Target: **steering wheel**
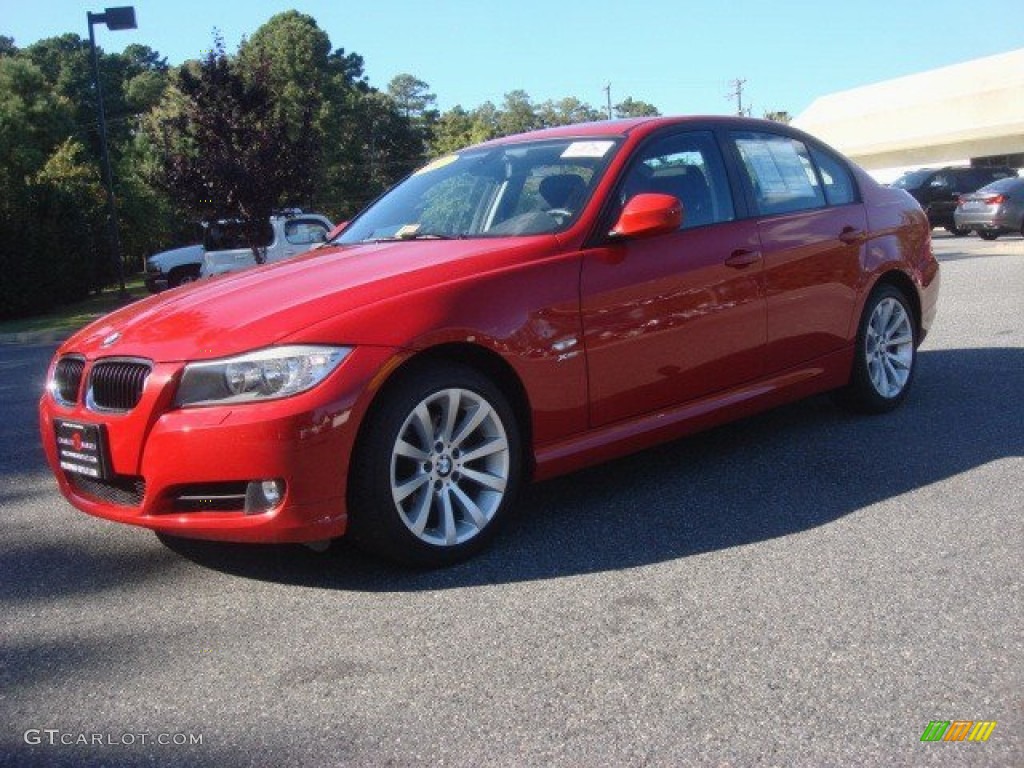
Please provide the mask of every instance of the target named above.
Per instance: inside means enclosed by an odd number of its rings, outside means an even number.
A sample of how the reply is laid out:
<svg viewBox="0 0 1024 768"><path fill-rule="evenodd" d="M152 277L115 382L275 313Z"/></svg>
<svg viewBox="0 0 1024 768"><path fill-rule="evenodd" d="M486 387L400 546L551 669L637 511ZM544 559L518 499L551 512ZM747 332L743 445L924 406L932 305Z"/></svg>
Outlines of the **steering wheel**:
<svg viewBox="0 0 1024 768"><path fill-rule="evenodd" d="M546 211L547 214L557 219L559 224L561 224L573 215L573 212L565 208L553 208Z"/></svg>

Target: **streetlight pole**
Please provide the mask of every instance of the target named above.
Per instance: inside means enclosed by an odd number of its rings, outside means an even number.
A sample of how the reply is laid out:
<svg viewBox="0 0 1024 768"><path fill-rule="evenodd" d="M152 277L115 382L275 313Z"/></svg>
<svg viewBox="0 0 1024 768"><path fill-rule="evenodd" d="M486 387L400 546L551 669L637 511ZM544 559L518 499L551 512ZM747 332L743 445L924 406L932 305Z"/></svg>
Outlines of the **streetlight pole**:
<svg viewBox="0 0 1024 768"><path fill-rule="evenodd" d="M103 23L112 31L137 28L134 7L128 7L107 8L104 13L98 14L87 12L94 84L96 91L102 162L107 195L116 266L120 289L119 294L122 298L127 297L115 194L108 148L105 113L93 24Z"/></svg>

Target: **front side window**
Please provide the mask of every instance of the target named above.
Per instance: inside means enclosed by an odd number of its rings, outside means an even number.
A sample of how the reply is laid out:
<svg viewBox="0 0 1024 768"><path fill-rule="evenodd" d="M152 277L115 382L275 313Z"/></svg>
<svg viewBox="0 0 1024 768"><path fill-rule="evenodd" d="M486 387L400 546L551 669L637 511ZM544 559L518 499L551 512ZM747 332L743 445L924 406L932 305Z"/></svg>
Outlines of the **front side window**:
<svg viewBox="0 0 1024 768"><path fill-rule="evenodd" d="M826 200L807 149L803 143L787 136L755 132L737 132L732 134L753 190L758 212L765 215L781 214L824 207Z"/></svg>
<svg viewBox="0 0 1024 768"><path fill-rule="evenodd" d="M683 203L683 229L732 220L736 216L723 160L713 134L709 131L691 131L671 135L657 140L642 149L624 179L619 196L621 205L639 193L660 193L675 196Z"/></svg>
<svg viewBox="0 0 1024 768"><path fill-rule="evenodd" d="M616 138L546 140L474 149L440 158L408 177L352 222L335 242L352 243L381 240L523 236L559 232L570 226L578 217L606 169L620 142Z"/></svg>

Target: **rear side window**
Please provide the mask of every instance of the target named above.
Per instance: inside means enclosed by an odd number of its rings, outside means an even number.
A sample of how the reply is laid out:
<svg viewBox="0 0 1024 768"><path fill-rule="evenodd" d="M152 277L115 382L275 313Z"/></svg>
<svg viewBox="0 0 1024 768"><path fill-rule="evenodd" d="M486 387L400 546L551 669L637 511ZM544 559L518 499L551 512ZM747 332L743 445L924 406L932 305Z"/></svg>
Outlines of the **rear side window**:
<svg viewBox="0 0 1024 768"><path fill-rule="evenodd" d="M302 219L294 219L286 222L284 230L286 241L291 244L302 245L310 245L325 242L328 230L322 222L316 220Z"/></svg>
<svg viewBox="0 0 1024 768"><path fill-rule="evenodd" d="M751 184L759 213L768 215L787 213L824 207L826 200L806 146L801 142L786 136L755 132L737 132L732 135Z"/></svg>
<svg viewBox="0 0 1024 768"><path fill-rule="evenodd" d="M221 220L209 223L206 229L204 237L204 247L206 251L235 250L249 248L253 245L263 248L267 247L274 241L274 229L269 221L261 222L258 241L254 244L249 243L244 222L233 220Z"/></svg>

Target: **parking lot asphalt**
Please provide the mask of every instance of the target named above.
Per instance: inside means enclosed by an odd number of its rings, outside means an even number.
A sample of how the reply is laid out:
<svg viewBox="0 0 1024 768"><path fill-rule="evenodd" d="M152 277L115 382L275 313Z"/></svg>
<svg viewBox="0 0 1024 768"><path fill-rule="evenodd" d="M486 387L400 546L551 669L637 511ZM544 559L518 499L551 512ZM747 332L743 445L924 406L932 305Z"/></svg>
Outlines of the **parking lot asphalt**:
<svg viewBox="0 0 1024 768"><path fill-rule="evenodd" d="M956 239L935 232L943 283L937 324L922 348L914 390L902 409L885 417L850 417L822 396L528 489L497 546L466 565L427 573L398 570L343 545L323 555L298 547L253 547L202 543L165 545L148 532L97 520L76 511L61 498L44 465L34 414L52 344L0 344L0 602L0 765L456 766L1024 766L1024 612L1021 584L1024 556L1024 238ZM930 721L996 721L988 742L921 742Z"/></svg>

